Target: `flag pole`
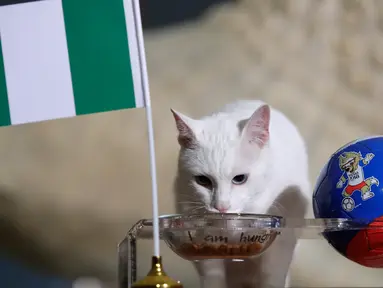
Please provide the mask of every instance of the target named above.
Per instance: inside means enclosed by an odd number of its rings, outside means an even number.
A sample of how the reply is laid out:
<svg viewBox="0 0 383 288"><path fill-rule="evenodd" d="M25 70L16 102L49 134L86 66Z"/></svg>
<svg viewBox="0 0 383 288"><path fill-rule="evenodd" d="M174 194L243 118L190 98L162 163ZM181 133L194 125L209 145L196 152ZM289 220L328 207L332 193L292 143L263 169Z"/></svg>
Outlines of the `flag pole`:
<svg viewBox="0 0 383 288"><path fill-rule="evenodd" d="M133 0L133 5L135 20L136 34L137 36L141 75L143 85L143 89L144 99L146 110L146 115L148 134L149 149L150 165L151 183L152 193L152 205L153 223L154 257L160 257L160 241L159 228L158 195L158 188L157 183L155 151L154 138L154 133L151 104L150 93L146 61L144 43L141 18L140 5L139 0Z"/></svg>
<svg viewBox="0 0 383 288"><path fill-rule="evenodd" d="M154 252L153 252L151 269L146 277L137 282L132 285L132 288L156 288L160 287L167 288L183 288L182 284L178 281L174 280L167 275L163 269L162 260L160 253L160 239L159 226L158 203L158 192L155 155L154 134L152 114L149 85L146 61L143 35L139 0L131 0L133 5L133 12L135 19L135 23L138 46L138 51L140 63L140 68L143 87L143 91L146 110L146 114L148 134L150 161L150 167L152 191L152 203L153 225Z"/></svg>

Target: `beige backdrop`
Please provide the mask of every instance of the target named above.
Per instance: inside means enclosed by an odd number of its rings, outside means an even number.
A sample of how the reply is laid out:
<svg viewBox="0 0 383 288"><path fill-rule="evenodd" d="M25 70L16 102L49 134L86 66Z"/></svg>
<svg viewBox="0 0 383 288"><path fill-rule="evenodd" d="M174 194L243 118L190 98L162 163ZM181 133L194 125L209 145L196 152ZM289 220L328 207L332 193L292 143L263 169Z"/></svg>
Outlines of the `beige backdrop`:
<svg viewBox="0 0 383 288"><path fill-rule="evenodd" d="M178 145L170 107L195 117L201 116L229 101L242 98L260 98L282 110L294 120L307 140L311 159L311 173L313 181L330 154L341 145L357 137L382 132L383 82L381 78L383 70L383 1L327 0L286 0L282 1L244 0L238 4L214 9L197 23L146 34L145 38L154 112L160 201L160 213L166 214L174 211L172 183L175 174ZM116 277L116 246L130 227L140 218L151 217L151 202L144 109L94 115L39 124L5 128L0 130L0 209L21 234L9 228L1 241L26 255L23 247L36 252L28 255L28 259L36 263L42 254L50 266L68 276L90 275L107 279ZM383 280L380 270L362 268L338 256L324 241L307 240L295 261L293 267L295 284L301 286L380 286ZM182 280L187 287L197 287L197 277L189 264L163 249L168 273ZM140 244L140 275L147 272L151 251L150 241Z"/></svg>

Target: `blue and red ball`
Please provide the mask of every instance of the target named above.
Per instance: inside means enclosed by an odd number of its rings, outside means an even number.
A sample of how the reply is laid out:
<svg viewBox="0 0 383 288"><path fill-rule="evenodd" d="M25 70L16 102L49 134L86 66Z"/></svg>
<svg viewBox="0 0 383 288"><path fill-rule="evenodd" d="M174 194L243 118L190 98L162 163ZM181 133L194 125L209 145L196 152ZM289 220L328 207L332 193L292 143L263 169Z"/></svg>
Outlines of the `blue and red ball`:
<svg viewBox="0 0 383 288"><path fill-rule="evenodd" d="M334 153L328 162L323 168L314 189L313 200L314 214L316 218L336 218L363 219L367 225L382 225L383 217L383 136L375 136L354 141L344 146ZM366 230L356 230L324 233L324 236L336 250L349 259L364 266L379 268L383 268L383 229Z"/></svg>

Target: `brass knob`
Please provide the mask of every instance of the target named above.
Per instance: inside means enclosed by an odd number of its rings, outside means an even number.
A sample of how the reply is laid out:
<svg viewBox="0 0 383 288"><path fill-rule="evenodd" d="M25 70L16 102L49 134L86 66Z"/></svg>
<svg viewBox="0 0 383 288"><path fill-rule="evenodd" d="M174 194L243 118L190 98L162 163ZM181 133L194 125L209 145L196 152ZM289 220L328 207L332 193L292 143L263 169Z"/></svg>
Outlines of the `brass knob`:
<svg viewBox="0 0 383 288"><path fill-rule="evenodd" d="M178 281L171 278L164 272L162 262L162 258L154 256L152 258L152 265L151 269L147 275L147 276L133 284L132 287L133 288L183 288L182 284Z"/></svg>

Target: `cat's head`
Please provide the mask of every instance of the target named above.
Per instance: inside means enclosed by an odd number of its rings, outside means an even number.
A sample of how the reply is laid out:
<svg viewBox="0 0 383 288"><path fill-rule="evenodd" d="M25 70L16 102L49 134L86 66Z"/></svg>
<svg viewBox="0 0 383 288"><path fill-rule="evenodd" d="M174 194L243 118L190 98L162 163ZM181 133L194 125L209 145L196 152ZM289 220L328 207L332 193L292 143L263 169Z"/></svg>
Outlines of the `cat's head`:
<svg viewBox="0 0 383 288"><path fill-rule="evenodd" d="M261 152L266 150L269 140L270 109L268 105L264 105L255 110L251 117L238 122L234 121L229 115L214 115L196 120L172 110L178 132L178 142L180 146L180 169L187 175L185 179L192 188L199 199L209 212L228 212L237 213L246 212L256 194L257 188L261 182L265 182L263 178L266 168L266 154ZM176 191L182 194L183 191Z"/></svg>

